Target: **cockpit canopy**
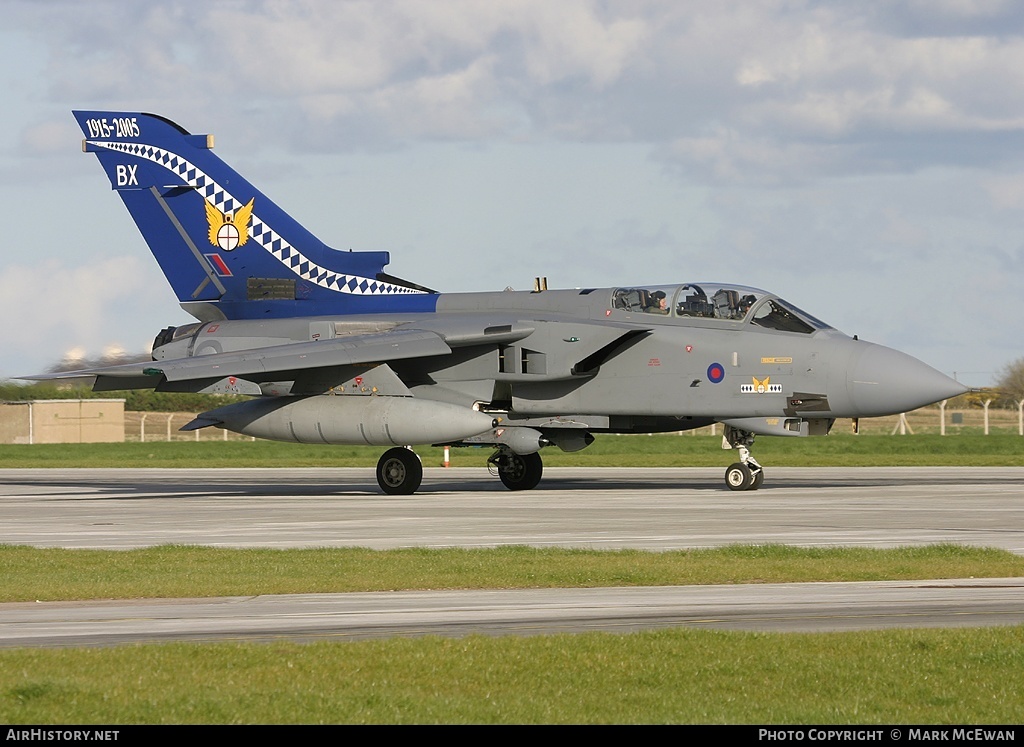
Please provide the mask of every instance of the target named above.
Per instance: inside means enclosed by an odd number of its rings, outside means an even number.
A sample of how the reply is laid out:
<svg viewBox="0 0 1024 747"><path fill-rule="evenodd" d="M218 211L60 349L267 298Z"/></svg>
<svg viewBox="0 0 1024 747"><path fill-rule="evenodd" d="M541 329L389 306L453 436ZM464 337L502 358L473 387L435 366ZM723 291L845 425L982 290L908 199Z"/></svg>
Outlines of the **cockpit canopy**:
<svg viewBox="0 0 1024 747"><path fill-rule="evenodd" d="M761 327L805 334L832 327L782 299L759 289L742 286L704 283L666 286L625 287L616 289L613 293L611 309L676 317L688 317L750 323Z"/></svg>

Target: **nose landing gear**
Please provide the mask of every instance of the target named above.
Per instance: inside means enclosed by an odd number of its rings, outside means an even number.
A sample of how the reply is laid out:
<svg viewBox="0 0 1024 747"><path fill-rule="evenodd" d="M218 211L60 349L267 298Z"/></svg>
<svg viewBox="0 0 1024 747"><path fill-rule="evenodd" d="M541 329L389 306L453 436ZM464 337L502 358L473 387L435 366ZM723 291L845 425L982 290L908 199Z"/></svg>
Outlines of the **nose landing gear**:
<svg viewBox="0 0 1024 747"><path fill-rule="evenodd" d="M725 473L725 483L730 490L736 491L757 490L764 482L764 470L750 452L755 437L753 433L725 426L725 438L730 448L734 448L738 450L740 461L729 466Z"/></svg>

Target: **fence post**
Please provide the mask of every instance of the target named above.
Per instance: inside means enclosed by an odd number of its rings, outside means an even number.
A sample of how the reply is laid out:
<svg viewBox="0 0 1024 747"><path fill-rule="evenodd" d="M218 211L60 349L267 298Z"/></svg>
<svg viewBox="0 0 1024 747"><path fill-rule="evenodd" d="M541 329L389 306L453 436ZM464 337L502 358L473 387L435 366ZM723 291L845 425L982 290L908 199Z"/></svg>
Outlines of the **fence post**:
<svg viewBox="0 0 1024 747"><path fill-rule="evenodd" d="M989 399L984 401L984 435L989 435L989 406L992 400Z"/></svg>
<svg viewBox="0 0 1024 747"><path fill-rule="evenodd" d="M946 436L945 427L945 411L947 400L942 400L939 405L940 413L940 436Z"/></svg>
<svg viewBox="0 0 1024 747"><path fill-rule="evenodd" d="M898 429L901 435L906 435L908 429L913 436L913 431L908 422L906 417L906 413L901 413L898 422L890 435L895 435Z"/></svg>
<svg viewBox="0 0 1024 747"><path fill-rule="evenodd" d="M145 443L145 423L148 412L142 412L140 420L140 443Z"/></svg>

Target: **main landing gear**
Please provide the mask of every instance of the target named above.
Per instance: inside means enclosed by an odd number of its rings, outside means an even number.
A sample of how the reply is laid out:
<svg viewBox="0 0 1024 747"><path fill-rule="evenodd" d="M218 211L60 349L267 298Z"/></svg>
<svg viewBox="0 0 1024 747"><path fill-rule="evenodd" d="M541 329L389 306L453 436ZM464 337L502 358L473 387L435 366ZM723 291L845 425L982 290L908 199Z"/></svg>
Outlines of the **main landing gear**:
<svg viewBox="0 0 1024 747"><path fill-rule="evenodd" d="M420 486L423 475L423 468L419 457L410 449L402 447L395 447L384 453L377 464L376 473L378 484L384 492L390 495L412 495ZM488 460L488 464L494 467L502 483L510 490L530 490L537 486L541 479L543 470L542 459L538 453L519 455L502 445Z"/></svg>
<svg viewBox="0 0 1024 747"><path fill-rule="evenodd" d="M502 483L510 490L530 490L537 486L542 477L543 467L542 459L537 452L523 455L517 454L506 447L500 447L488 460L488 465L494 466Z"/></svg>
<svg viewBox="0 0 1024 747"><path fill-rule="evenodd" d="M741 460L729 466L725 473L725 483L729 489L735 491L756 490L761 487L764 480L764 472L761 466L750 453L755 437L753 433L725 426L725 438L731 448L737 449Z"/></svg>
<svg viewBox="0 0 1024 747"><path fill-rule="evenodd" d="M383 454L378 463L376 473L378 483L384 492L391 495L411 495L418 489L422 481L423 469L420 459L412 450L402 447L396 447L389 450Z"/></svg>

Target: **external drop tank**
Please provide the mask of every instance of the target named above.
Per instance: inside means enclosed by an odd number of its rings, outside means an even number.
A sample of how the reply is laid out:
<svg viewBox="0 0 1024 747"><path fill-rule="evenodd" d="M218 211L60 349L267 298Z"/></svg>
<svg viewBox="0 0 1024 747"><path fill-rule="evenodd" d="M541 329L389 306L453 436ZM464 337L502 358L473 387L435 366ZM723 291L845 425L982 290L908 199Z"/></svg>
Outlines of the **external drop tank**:
<svg viewBox="0 0 1024 747"><path fill-rule="evenodd" d="M182 430L192 430L214 426L245 435L277 441L347 445L400 445L455 442L481 433L497 425L492 416L461 406L410 397L317 395L306 397L270 397L229 405L200 414Z"/></svg>

